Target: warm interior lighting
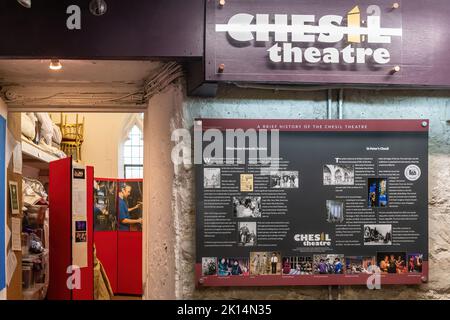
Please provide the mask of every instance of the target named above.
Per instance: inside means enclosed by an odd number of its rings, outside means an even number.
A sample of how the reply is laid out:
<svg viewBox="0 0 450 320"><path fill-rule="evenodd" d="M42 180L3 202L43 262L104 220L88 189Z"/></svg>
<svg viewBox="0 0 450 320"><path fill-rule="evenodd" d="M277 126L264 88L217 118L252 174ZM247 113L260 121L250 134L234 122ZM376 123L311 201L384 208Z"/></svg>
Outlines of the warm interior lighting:
<svg viewBox="0 0 450 320"><path fill-rule="evenodd" d="M18 3L27 8L31 8L31 0L17 0L18 2Z"/></svg>
<svg viewBox="0 0 450 320"><path fill-rule="evenodd" d="M62 69L62 65L59 60L51 60L51 62L49 68L52 70L60 70Z"/></svg>

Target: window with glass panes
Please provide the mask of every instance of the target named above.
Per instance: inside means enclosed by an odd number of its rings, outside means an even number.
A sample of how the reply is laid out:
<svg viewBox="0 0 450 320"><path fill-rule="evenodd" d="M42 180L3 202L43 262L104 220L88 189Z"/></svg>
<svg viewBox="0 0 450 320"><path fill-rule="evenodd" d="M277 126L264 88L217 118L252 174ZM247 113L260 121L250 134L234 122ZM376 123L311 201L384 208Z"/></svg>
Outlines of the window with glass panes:
<svg viewBox="0 0 450 320"><path fill-rule="evenodd" d="M135 125L130 131L128 137L123 146L124 166L124 178L128 179L139 178L143 178L143 135L141 130Z"/></svg>

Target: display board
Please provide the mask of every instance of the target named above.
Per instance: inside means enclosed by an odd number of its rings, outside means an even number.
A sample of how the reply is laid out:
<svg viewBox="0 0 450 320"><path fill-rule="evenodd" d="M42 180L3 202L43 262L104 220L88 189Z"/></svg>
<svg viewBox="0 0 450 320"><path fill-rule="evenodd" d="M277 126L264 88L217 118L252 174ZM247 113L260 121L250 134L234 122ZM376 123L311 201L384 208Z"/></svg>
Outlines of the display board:
<svg viewBox="0 0 450 320"><path fill-rule="evenodd" d="M335 285L366 284L371 274L379 274L380 284L419 284L428 280L428 120L250 120L198 119L194 129L196 140L196 189L197 235L196 277L198 286Z"/></svg>
<svg viewBox="0 0 450 320"><path fill-rule="evenodd" d="M347 0L336 1L322 0L227 0L224 5L218 5L218 1L208 1L206 7L205 52L205 81L236 81L272 83L347 84L417 86L450 86L449 69L444 52L448 51L449 34L441 31L449 29L448 0L427 1L411 0L406 1L370 0L355 1Z"/></svg>

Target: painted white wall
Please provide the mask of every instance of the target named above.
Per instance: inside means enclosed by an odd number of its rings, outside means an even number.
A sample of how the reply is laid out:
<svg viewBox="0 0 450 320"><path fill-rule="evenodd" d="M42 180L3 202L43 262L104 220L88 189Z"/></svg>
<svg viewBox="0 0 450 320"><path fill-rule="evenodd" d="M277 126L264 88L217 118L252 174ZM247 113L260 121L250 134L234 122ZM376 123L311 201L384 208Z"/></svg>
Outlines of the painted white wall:
<svg viewBox="0 0 450 320"><path fill-rule="evenodd" d="M0 115L6 119L7 119L7 106L1 98L0 99ZM4 288L4 289L0 291L0 300L5 300L6 298L6 288ZM6 249L5 251L0 253L2 256L3 254L2 260L3 258L5 262L6 260ZM6 227L6 214L4 217L4 221L0 221L0 223L3 223ZM0 168L0 169L5 171L5 178L6 176L6 167L4 168ZM0 210L4 210L5 213L6 211L6 200L5 203L5 207ZM4 183L6 186L6 178L5 181L1 182L0 183ZM6 242L6 235L7 234L3 235L5 238L5 244ZM5 195L5 199L7 199L6 194Z"/></svg>
<svg viewBox="0 0 450 320"><path fill-rule="evenodd" d="M123 130L130 120L135 114L123 113L80 113L78 116L80 121L85 117L84 141L82 145L82 160L85 165L94 166L94 173L95 177L108 178L123 178L123 170L120 170L121 157L120 156L120 148L124 135ZM73 123L76 121L76 114L63 114L63 116L67 115L67 121ZM60 113L52 113L51 115L54 122L60 123Z"/></svg>

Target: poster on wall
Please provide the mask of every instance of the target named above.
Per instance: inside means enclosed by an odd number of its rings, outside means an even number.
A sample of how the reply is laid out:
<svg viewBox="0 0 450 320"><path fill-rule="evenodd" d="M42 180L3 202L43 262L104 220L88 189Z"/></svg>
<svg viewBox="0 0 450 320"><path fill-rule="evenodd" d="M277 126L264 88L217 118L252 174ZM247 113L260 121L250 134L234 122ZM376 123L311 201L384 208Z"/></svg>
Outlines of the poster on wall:
<svg viewBox="0 0 450 320"><path fill-rule="evenodd" d="M373 274L378 274L381 284L420 284L428 280L428 120L253 120L197 119L195 127L196 141L201 138L200 148L196 147L196 182L196 237L197 241L196 278L198 286L343 285L364 285Z"/></svg>
<svg viewBox="0 0 450 320"><path fill-rule="evenodd" d="M142 194L143 186L143 179L125 179L121 180L118 180L119 189L117 198L118 216L118 231L135 231L142 232L142 220L143 192Z"/></svg>
<svg viewBox="0 0 450 320"><path fill-rule="evenodd" d="M94 231L113 231L117 230L117 213L116 200L118 192L117 187L117 180L111 179L98 179L98 178L94 180Z"/></svg>

